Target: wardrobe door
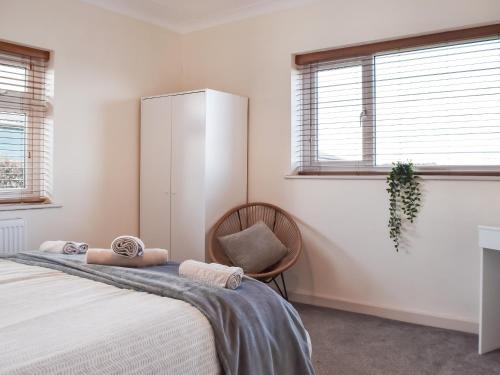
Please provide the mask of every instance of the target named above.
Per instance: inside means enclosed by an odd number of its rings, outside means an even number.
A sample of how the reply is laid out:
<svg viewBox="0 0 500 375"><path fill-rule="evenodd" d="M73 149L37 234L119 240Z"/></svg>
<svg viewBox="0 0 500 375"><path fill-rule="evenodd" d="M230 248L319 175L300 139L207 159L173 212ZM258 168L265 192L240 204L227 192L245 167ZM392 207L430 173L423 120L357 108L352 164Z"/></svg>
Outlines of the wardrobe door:
<svg viewBox="0 0 500 375"><path fill-rule="evenodd" d="M141 138L140 183L140 236L147 247L170 249L171 245L170 231L171 187L171 142L172 138L171 115L171 109L172 101L170 97L158 97L154 98L143 99L141 105Z"/></svg>
<svg viewBox="0 0 500 375"><path fill-rule="evenodd" d="M188 259L205 260L205 206L204 202L205 148L205 92L176 95L172 97L172 208L171 223L172 235L171 258L179 262Z"/></svg>

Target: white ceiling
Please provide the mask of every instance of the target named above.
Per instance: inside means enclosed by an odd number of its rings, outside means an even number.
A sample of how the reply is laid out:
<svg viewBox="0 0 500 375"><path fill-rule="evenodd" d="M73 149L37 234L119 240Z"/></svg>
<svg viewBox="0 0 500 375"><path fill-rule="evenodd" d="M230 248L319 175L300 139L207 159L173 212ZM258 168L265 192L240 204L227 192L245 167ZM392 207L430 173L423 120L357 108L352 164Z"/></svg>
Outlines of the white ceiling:
<svg viewBox="0 0 500 375"><path fill-rule="evenodd" d="M177 32L184 33L202 29L266 13L310 3L315 0L82 0L106 9L161 26Z"/></svg>

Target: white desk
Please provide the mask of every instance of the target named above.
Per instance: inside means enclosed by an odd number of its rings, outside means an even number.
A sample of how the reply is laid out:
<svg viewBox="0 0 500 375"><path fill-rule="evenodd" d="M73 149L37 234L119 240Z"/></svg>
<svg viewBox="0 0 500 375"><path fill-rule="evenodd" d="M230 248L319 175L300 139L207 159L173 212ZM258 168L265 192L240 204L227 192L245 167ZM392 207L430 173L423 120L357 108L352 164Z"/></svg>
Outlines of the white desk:
<svg viewBox="0 0 500 375"><path fill-rule="evenodd" d="M481 248L481 269L480 276L481 280L480 289L480 312L479 335L479 354L483 354L496 349L500 348L500 228L479 226L479 244Z"/></svg>

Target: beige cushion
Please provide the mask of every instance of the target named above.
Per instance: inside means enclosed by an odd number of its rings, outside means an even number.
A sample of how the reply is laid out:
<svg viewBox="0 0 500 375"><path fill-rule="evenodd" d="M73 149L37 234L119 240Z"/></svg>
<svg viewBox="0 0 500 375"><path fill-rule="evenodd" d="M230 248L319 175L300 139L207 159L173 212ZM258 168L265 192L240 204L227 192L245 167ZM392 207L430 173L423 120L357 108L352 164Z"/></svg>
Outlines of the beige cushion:
<svg viewBox="0 0 500 375"><path fill-rule="evenodd" d="M242 268L245 273L257 273L266 269L281 260L287 254L288 250L264 222L260 221L259 222L244 230L236 233L224 236L218 238L226 254L233 264Z"/></svg>

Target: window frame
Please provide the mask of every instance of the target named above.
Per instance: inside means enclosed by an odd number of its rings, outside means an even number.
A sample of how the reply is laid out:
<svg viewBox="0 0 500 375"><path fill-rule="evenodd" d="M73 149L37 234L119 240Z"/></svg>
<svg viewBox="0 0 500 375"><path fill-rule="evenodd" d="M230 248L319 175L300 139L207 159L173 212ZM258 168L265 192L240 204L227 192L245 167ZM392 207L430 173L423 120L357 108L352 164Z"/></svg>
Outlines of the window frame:
<svg viewBox="0 0 500 375"><path fill-rule="evenodd" d="M20 195L33 195L35 190L34 187L35 176L41 173L28 165L35 163L30 163L33 159L33 142L35 138L33 135L34 127L31 114L28 109L10 109L7 113L17 115L21 115L25 117L24 128L24 140L23 144L24 148L23 167L24 187L18 188L0 188L0 202L6 200L15 194ZM29 63L17 63L16 65L25 69L25 91L19 91L10 89L1 89L7 95L20 101L26 101L30 97L34 97L36 89L43 89L40 84L30 87L30 82L35 82L34 77L34 72ZM0 66L14 66L13 63L6 63L0 59Z"/></svg>
<svg viewBox="0 0 500 375"><path fill-rule="evenodd" d="M374 109L375 87L373 78L374 74L373 56L366 56L346 61L333 61L329 63L311 67L309 82L311 86L317 87L318 81L317 77L319 72L334 69L338 69L355 66L360 66L362 71L362 89L361 93L362 105L362 110L359 116L360 127L362 128L362 148L361 152L362 156L362 160L338 161L320 161L319 157L318 134L318 124L319 110L317 106L318 102L318 89L312 90L308 93L303 91L303 99L316 104L310 111L310 115L314 120L309 119L310 129L310 138L302 140L302 148L315 150L309 155L315 155L314 159L309 161L309 165L315 168L355 167L360 167L371 168L375 160L375 134L374 117L369 115L374 113ZM370 83L365 86L365 82Z"/></svg>
<svg viewBox="0 0 500 375"><path fill-rule="evenodd" d="M8 96L12 99L13 107L19 106L19 108L0 108L0 112L25 115L24 132L24 156L23 160L24 176L24 187L0 189L0 204L43 203L50 203L50 198L42 194L42 183L41 178L44 158L42 148L44 144L41 126L37 123L35 111L31 106L32 102L36 102L46 94L46 83L44 78L38 77L36 68L38 64L32 62L32 58L48 62L50 57L50 52L0 41L0 51L17 56L18 61L0 58L0 65L17 66L25 69L25 86L23 91L10 89L0 89L1 93Z"/></svg>
<svg viewBox="0 0 500 375"><path fill-rule="evenodd" d="M411 51L421 48L431 47L442 44L466 42L475 39L484 39L489 37L500 36L500 24L492 25L405 38L317 52L295 55L295 62L297 66L310 65L309 77L316 77L318 71L331 69L333 67L340 67L347 61L362 61L363 71L363 106L364 118L360 114L360 121L363 127L362 137L363 151L363 161L318 161L318 139L317 130L318 124L317 107L312 108L311 113L315 117L316 121L309 120L313 131L310 140L316 142L308 147L316 149L314 154L316 159L302 164L308 166L305 170L296 172L300 175L317 175L346 176L350 175L369 176L384 175L388 174L391 168L390 166L376 166L376 134L375 99L376 91L375 72L376 67L374 61L376 56L394 51L401 52L405 50ZM416 166L417 174L425 176L500 176L500 163L496 165L470 165L464 166L456 165ZM305 92L301 100L307 99L312 103L317 103L317 89L313 89L309 98L304 98ZM316 84L315 80L310 78L310 84ZM304 143L300 147L305 148Z"/></svg>
<svg viewBox="0 0 500 375"><path fill-rule="evenodd" d="M14 193L21 192L21 194L27 194L31 192L28 186L27 171L28 155L29 151L27 151L28 139L31 138L27 136L28 134L28 113L25 111L17 111L12 110L12 112L7 113L17 115L22 115L26 118L24 127L23 125L24 135L24 147L23 168L24 186L19 188L0 188L0 201L6 197L8 197ZM0 125L0 128L8 128L9 126Z"/></svg>

